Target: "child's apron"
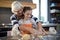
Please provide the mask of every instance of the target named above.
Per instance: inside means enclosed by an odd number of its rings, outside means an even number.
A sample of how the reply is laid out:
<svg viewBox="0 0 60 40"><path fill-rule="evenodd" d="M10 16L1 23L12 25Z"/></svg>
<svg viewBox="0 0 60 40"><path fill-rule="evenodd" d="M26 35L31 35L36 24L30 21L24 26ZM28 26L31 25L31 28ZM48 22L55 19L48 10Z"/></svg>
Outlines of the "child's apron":
<svg viewBox="0 0 60 40"><path fill-rule="evenodd" d="M23 24L23 26L29 28L27 29L32 29L32 23L30 20L31 23L29 24ZM21 31L21 33L22 35L27 34L31 34L31 33L25 30L26 31Z"/></svg>

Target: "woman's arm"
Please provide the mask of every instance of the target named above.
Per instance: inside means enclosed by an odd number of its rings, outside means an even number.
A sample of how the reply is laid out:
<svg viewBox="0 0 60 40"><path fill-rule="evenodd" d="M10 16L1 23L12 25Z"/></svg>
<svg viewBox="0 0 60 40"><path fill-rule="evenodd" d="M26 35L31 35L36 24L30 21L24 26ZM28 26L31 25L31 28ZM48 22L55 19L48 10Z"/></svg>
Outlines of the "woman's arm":
<svg viewBox="0 0 60 40"><path fill-rule="evenodd" d="M38 30L42 31L42 24L39 22L36 23L38 27Z"/></svg>
<svg viewBox="0 0 60 40"><path fill-rule="evenodd" d="M42 25L39 21L37 24L38 28L38 32L39 30L44 36L44 34L48 34L42 27Z"/></svg>
<svg viewBox="0 0 60 40"><path fill-rule="evenodd" d="M18 24L18 21L15 14L13 14L10 18L10 20L12 24L13 25Z"/></svg>
<svg viewBox="0 0 60 40"><path fill-rule="evenodd" d="M11 33L12 36L16 36L20 35L20 31L18 29L19 25L18 24L14 24L16 25L13 25Z"/></svg>

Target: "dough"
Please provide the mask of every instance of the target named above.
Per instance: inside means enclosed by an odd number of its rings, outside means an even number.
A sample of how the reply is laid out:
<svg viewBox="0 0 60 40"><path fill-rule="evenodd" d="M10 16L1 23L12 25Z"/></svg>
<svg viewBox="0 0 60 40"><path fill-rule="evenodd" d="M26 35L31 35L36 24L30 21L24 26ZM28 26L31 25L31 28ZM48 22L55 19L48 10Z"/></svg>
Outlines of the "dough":
<svg viewBox="0 0 60 40"><path fill-rule="evenodd" d="M29 34L24 34L22 37L23 40L30 40L30 38L31 38Z"/></svg>

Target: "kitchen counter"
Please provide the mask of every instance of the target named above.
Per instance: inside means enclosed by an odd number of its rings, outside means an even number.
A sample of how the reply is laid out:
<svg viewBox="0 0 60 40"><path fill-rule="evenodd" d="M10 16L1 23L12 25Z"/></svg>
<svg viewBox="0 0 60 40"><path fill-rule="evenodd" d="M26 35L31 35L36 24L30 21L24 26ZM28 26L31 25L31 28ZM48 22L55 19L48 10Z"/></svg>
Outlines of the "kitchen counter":
<svg viewBox="0 0 60 40"><path fill-rule="evenodd" d="M5 33L6 36L7 32L7 31L11 31L12 29L12 25L10 24L8 25L0 25L0 32L1 34L0 35L2 35L2 33ZM46 23L42 24L42 27L47 27L45 28L50 27L56 27L56 30L59 31L60 31L60 24L51 24L53 23L45 24Z"/></svg>
<svg viewBox="0 0 60 40"><path fill-rule="evenodd" d="M44 40L60 40L60 35L55 35L57 34L53 35L47 35L40 37L39 38L39 39ZM0 40L20 40L22 38L17 36L16 37L8 36L6 37L0 37ZM36 37L35 36L35 38L36 38Z"/></svg>
<svg viewBox="0 0 60 40"><path fill-rule="evenodd" d="M50 23L44 23L43 22L42 27L45 27L56 26L60 25L60 24L56 24ZM13 26L10 24L6 24L4 25L0 24L0 28L11 28ZM4 27L1 27L2 26Z"/></svg>
<svg viewBox="0 0 60 40"><path fill-rule="evenodd" d="M60 24L56 24L50 23L44 23L43 22L42 27L51 27L60 25Z"/></svg>
<svg viewBox="0 0 60 40"><path fill-rule="evenodd" d="M59 29L60 24L56 24L50 23L46 24L48 23L44 23L43 22L42 27L56 27L56 29ZM8 25L0 25L0 30L3 29L10 29L11 30L12 29L12 25L10 24Z"/></svg>

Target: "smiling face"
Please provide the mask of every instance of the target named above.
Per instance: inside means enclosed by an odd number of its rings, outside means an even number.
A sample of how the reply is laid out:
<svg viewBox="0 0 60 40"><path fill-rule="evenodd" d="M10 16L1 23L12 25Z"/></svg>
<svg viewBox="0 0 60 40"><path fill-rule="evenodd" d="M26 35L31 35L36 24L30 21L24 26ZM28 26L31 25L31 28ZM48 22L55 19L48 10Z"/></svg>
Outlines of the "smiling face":
<svg viewBox="0 0 60 40"><path fill-rule="evenodd" d="M24 18L28 19L31 18L32 14L32 10L28 10L24 13L22 14L24 14Z"/></svg>
<svg viewBox="0 0 60 40"><path fill-rule="evenodd" d="M23 5L18 1L14 1L11 5L12 14L13 13L17 15L17 16L21 16L22 14L23 9Z"/></svg>
<svg viewBox="0 0 60 40"><path fill-rule="evenodd" d="M32 8L30 7L25 7L24 6L23 11L24 18L28 19L31 18L32 14Z"/></svg>
<svg viewBox="0 0 60 40"><path fill-rule="evenodd" d="M21 10L17 11L17 15L20 16L22 15L23 9L19 9Z"/></svg>

